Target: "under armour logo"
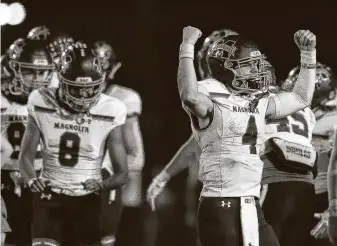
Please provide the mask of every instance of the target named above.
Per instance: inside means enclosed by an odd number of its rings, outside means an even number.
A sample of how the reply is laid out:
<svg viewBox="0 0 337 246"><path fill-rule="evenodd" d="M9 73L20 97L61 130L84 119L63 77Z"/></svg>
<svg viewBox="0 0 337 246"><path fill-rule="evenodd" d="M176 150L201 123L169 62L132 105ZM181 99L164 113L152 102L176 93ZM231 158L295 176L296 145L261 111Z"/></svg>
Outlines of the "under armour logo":
<svg viewBox="0 0 337 246"><path fill-rule="evenodd" d="M231 206L231 202L229 201L226 203L225 201L221 201L221 206L223 207L230 208Z"/></svg>
<svg viewBox="0 0 337 246"><path fill-rule="evenodd" d="M49 194L42 193L40 197L41 199L45 199L49 200L53 197L51 196L53 195Z"/></svg>

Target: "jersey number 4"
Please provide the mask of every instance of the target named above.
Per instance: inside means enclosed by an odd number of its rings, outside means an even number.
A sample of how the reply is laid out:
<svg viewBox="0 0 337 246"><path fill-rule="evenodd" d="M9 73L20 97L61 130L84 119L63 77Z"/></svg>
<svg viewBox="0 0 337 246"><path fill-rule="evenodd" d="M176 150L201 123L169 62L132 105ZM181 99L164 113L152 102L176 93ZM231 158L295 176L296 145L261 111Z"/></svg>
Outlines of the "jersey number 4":
<svg viewBox="0 0 337 246"><path fill-rule="evenodd" d="M256 145L258 132L257 129L255 117L252 115L250 115L247 126L246 131L242 138L242 144L249 145L250 145L250 154L257 154Z"/></svg>
<svg viewBox="0 0 337 246"><path fill-rule="evenodd" d="M26 129L25 125L21 122L13 122L15 123L10 123L7 129L7 138L13 148L13 152L10 157L11 159L16 160L18 159L20 152L21 143L23 138L24 133ZM42 158L41 151L38 151L37 150L35 159L40 159Z"/></svg>
<svg viewBox="0 0 337 246"><path fill-rule="evenodd" d="M78 163L80 146L80 140L81 140L78 134L70 132L66 132L61 135L60 139L59 152L59 161L60 165L65 166L72 167L76 165Z"/></svg>
<svg viewBox="0 0 337 246"><path fill-rule="evenodd" d="M277 131L280 132L291 132L291 129L294 134L300 135L303 136L307 138L309 137L308 128L308 124L305 118L301 113L297 112L293 114L279 121L281 122L277 125ZM289 117L290 117L295 121L302 123L304 127L301 129L298 125L289 123Z"/></svg>

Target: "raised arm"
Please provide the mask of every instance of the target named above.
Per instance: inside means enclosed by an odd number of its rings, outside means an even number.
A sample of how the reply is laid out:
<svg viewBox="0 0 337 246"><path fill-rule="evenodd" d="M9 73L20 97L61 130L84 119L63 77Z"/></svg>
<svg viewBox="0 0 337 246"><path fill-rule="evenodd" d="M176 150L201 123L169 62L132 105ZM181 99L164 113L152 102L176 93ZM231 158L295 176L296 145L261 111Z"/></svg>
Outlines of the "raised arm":
<svg viewBox="0 0 337 246"><path fill-rule="evenodd" d="M204 119L209 116L213 109L213 102L206 96L198 91L197 79L195 70L193 62L194 58L194 45L198 39L201 35L201 31L198 29L190 26L184 28L183 33L183 41L180 47L179 57L178 78L178 87L181 100L183 103L189 110L192 114L201 119Z"/></svg>
<svg viewBox="0 0 337 246"><path fill-rule="evenodd" d="M294 36L295 42L299 48L301 53L301 67L299 75L297 80L292 91L290 92L282 92L274 96L269 98L269 102L266 115L268 119L269 118L279 119L296 112L309 106L310 106L312 99L315 87L316 73L316 52L315 48L316 44L316 39L315 35L308 30L301 30L296 32Z"/></svg>

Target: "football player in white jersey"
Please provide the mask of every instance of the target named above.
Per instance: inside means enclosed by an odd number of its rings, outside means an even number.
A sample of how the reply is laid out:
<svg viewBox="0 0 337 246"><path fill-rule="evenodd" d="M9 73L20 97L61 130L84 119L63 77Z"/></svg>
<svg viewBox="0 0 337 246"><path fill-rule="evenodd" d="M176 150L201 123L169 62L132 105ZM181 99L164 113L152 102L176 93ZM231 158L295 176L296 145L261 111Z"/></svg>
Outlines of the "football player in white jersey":
<svg viewBox="0 0 337 246"><path fill-rule="evenodd" d="M147 199L153 211L155 208L155 203L156 199L162 192L169 180L185 169L188 169L188 175L186 184L185 197L186 214L185 215L185 224L190 228L195 230L195 223L198 200L201 189L200 181L198 179L198 161L201 151L192 134L187 141L182 145L174 156L158 175L152 181L147 190ZM238 34L235 31L227 29L221 29L213 32L205 39L201 48L197 54L197 58L198 74L201 79L205 79L209 77L208 68L206 60L206 56L209 49L212 44L221 37L224 37L233 34ZM189 237L193 239L193 236Z"/></svg>
<svg viewBox="0 0 337 246"><path fill-rule="evenodd" d="M103 235L102 242L105 245L112 245L108 243L114 241L114 235L118 230L118 233L115 245L124 244L129 244L124 240L130 240L130 233L135 237L142 229L142 217L141 219L142 210L141 206L142 202L142 186L141 188L142 178L141 174L144 164L144 150L141 129L140 131L139 117L142 112L142 101L140 95L135 91L129 88L118 85L114 79L116 73L121 66L121 62L118 61L114 49L106 41L95 41L96 52L100 54L102 64L107 71L107 75L104 93L108 95L119 99L126 105L127 111L127 116L125 124L122 127L123 136L127 155L129 176L129 182L121 189L114 190L107 194L102 193L102 229ZM109 156L105 157L103 167L103 172L107 177L113 174L114 170L110 167L112 166Z"/></svg>
<svg viewBox="0 0 337 246"><path fill-rule="evenodd" d="M260 201L266 220L272 227L279 240L280 244L292 246L306 244L312 228L311 222L314 212L315 201L314 176L317 175L317 153L311 143L313 130L316 123L315 113L308 107L282 119L278 120L268 120L265 130L265 149L262 158L264 166L261 184L263 185ZM316 63L316 81L313 104L317 100L325 99L326 95L320 90L326 88L326 83L331 82L321 79L321 63ZM281 83L281 90L287 91L291 91L299 75L300 68L296 66L289 74L286 80Z"/></svg>
<svg viewBox="0 0 337 246"><path fill-rule="evenodd" d="M100 197L99 193L103 190L110 190L124 185L128 180L125 150L121 127L125 123L126 115L126 107L120 100L102 94L106 74L103 70L100 60L93 47L87 47L83 42L72 46L61 58L61 69L58 73L60 80L59 88L52 88L36 90L30 95L28 103L28 117L27 130L23 138L19 160L20 170L25 180L33 192L35 192L33 214L33 245L100 245ZM101 169L106 150L113 161L114 175L106 180L102 180ZM37 146L42 139L43 168L40 177L37 176L33 167L33 161Z"/></svg>
<svg viewBox="0 0 337 246"><path fill-rule="evenodd" d="M333 150L332 148L328 172L328 186L329 204L328 213L329 211L328 226L328 234L331 242L337 244L337 124L335 124L334 135Z"/></svg>
<svg viewBox="0 0 337 246"><path fill-rule="evenodd" d="M5 71L1 78L1 87L2 91L1 104L1 129L2 135L6 137L12 146L14 150L10 157L6 162L2 168L1 176L2 188L2 196L8 208L8 221L13 231L7 235L6 244L25 245L29 244L30 238L30 221L32 201L32 195L29 189L23 189L22 179L19 172L18 157L21 150L21 143L27 124L28 111L27 106L28 97L32 91L41 87L45 87L49 86L54 68L51 57L47 49L47 43L43 40L17 39L10 47L7 52L6 56L2 62L2 71ZM34 159L34 166L36 171L40 170L42 166L41 153L38 151Z"/></svg>
<svg viewBox="0 0 337 246"><path fill-rule="evenodd" d="M7 211L6 206L2 197L1 195L1 246L4 246L5 241L6 237L6 234L10 232L12 230L11 229L7 221ZM13 147L12 146L9 142L5 136L1 136L1 168L6 162L7 164L10 160L10 157L13 151Z"/></svg>
<svg viewBox="0 0 337 246"><path fill-rule="evenodd" d="M314 34L307 30L300 30L294 35L295 41L301 52L301 70L299 78L291 92L283 92L270 97L267 91L272 76L265 68L265 58L254 43L238 35L232 35L219 39L213 44L208 52L207 57L211 78L203 81L197 82L193 61L194 57L194 45L201 35L200 30L192 27L185 27L183 33L183 41L180 47L178 75L178 87L183 106L190 117L193 134L201 149L202 154L199 159L199 178L203 183L198 215L198 233L202 245L216 245L220 244L233 245L279 245L270 226L259 239L258 224L265 223L261 208L258 202L263 164L259 156L260 149L264 139L265 118L270 119L279 119L305 108L309 106L314 92L316 60L315 53L316 39Z"/></svg>

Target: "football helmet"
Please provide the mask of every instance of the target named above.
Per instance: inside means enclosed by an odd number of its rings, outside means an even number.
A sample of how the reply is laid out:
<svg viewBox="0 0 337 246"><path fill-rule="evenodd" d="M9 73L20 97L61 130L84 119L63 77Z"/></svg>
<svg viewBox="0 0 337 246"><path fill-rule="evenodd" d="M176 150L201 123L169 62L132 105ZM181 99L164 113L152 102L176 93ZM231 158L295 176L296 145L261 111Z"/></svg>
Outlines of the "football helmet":
<svg viewBox="0 0 337 246"><path fill-rule="evenodd" d="M208 69L208 65L206 61L206 57L209 50L210 46L212 46L214 42L218 40L219 38L224 37L231 35L239 35L238 33L232 30L228 29L221 29L213 32L207 37L205 39L201 48L200 49L197 54L197 63L199 75L202 80L205 79L210 76Z"/></svg>
<svg viewBox="0 0 337 246"><path fill-rule="evenodd" d="M45 26L39 26L32 28L29 32L26 39L37 40L47 40L50 36L50 30Z"/></svg>
<svg viewBox="0 0 337 246"><path fill-rule="evenodd" d="M107 79L112 79L114 75L115 72L113 68L117 63L117 59L116 54L114 50L111 45L104 41L96 41L94 44L95 52L97 56L101 63L104 70L107 74Z"/></svg>
<svg viewBox="0 0 337 246"><path fill-rule="evenodd" d="M88 47L85 43L77 42L75 44L69 47L67 51L61 57L61 68L58 74L60 83L59 92L61 100L74 111L83 113L88 111L98 100L103 88L106 74L100 60L97 56L94 48Z"/></svg>
<svg viewBox="0 0 337 246"><path fill-rule="evenodd" d="M60 66L61 57L62 53L66 51L68 47L74 44L74 40L70 35L66 34L61 34L63 35L57 35L56 37L52 38L51 39L50 43L48 44L48 48L50 52L54 62L57 66Z"/></svg>
<svg viewBox="0 0 337 246"><path fill-rule="evenodd" d="M32 90L37 89L44 86L49 86L52 78L52 74L54 70L54 66L49 52L46 47L46 41L40 40L27 39L24 41L19 41L13 44L8 51L9 55L9 66L12 70L14 75L13 79L9 85L9 90L12 95L24 95L28 96Z"/></svg>
<svg viewBox="0 0 337 246"><path fill-rule="evenodd" d="M316 74L315 89L312 101L311 107L315 112L315 109L321 109L327 111L333 110L336 108L337 90L337 82L336 78L331 69L331 68L317 61L316 66ZM281 86L283 90L290 91L292 90L297 79L301 68L297 66L291 70L288 76Z"/></svg>
<svg viewBox="0 0 337 246"><path fill-rule="evenodd" d="M226 85L234 92L241 93L248 93L265 92L267 91L272 77L269 70L266 67L266 56L262 54L256 45L252 42L238 35L227 35L229 36L222 37L215 41L210 47L207 53L206 59L209 69L210 75Z"/></svg>

